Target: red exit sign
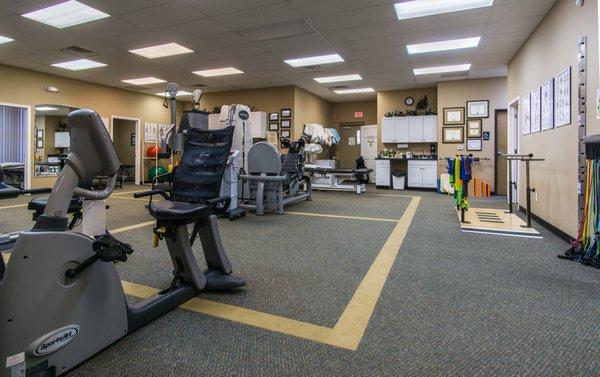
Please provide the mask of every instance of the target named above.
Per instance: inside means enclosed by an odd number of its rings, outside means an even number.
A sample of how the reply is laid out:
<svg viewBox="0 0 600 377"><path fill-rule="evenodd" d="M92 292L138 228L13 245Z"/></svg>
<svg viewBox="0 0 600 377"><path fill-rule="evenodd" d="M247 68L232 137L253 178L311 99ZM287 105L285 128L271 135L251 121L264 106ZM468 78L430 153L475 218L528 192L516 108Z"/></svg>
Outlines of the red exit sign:
<svg viewBox="0 0 600 377"><path fill-rule="evenodd" d="M362 118L364 117L364 113L362 112L354 112L354 117L357 118Z"/></svg>

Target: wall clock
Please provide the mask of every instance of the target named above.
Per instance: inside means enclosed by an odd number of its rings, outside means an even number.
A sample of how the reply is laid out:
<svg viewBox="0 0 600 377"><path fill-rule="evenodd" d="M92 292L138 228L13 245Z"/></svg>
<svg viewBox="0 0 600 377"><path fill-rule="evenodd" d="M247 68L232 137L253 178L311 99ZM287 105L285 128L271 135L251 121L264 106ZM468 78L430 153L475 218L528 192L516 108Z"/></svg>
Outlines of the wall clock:
<svg viewBox="0 0 600 377"><path fill-rule="evenodd" d="M404 101L406 106L412 106L414 103L414 98L412 97L406 97Z"/></svg>

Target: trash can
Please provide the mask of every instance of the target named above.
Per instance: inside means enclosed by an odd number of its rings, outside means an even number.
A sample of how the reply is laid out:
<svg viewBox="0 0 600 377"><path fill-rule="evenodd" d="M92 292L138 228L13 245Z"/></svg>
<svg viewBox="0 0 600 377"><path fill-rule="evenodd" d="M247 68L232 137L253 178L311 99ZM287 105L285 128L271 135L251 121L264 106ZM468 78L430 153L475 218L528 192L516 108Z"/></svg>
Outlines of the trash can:
<svg viewBox="0 0 600 377"><path fill-rule="evenodd" d="M404 190L405 186L406 172L402 170L394 170L392 173L392 188L395 190Z"/></svg>

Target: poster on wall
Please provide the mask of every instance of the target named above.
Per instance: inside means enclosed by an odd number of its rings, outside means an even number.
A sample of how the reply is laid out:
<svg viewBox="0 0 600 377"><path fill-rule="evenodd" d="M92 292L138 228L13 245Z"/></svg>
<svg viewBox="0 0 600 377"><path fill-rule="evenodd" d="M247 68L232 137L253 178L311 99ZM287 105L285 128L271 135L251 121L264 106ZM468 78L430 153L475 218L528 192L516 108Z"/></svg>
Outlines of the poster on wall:
<svg viewBox="0 0 600 377"><path fill-rule="evenodd" d="M546 83L542 86L541 93L542 100L541 107L541 115L542 131L549 130L554 128L554 113L553 109L554 101L554 80L552 79Z"/></svg>
<svg viewBox="0 0 600 377"><path fill-rule="evenodd" d="M531 97L529 93L522 98L521 104L522 124L523 135L527 135L531 133L531 103L530 99Z"/></svg>
<svg viewBox="0 0 600 377"><path fill-rule="evenodd" d="M145 123L144 128L144 141L147 143L155 143L157 139L156 140L157 132L157 124L153 123Z"/></svg>
<svg viewBox="0 0 600 377"><path fill-rule="evenodd" d="M158 127L158 139L159 141L165 139L166 139L167 133L171 127L171 125L169 124L159 124Z"/></svg>
<svg viewBox="0 0 600 377"><path fill-rule="evenodd" d="M534 91L531 92L531 133L541 132L541 90L538 86Z"/></svg>
<svg viewBox="0 0 600 377"><path fill-rule="evenodd" d="M554 93L555 101L554 112L555 126L559 127L571 124L571 68L570 66L554 78L555 84Z"/></svg>

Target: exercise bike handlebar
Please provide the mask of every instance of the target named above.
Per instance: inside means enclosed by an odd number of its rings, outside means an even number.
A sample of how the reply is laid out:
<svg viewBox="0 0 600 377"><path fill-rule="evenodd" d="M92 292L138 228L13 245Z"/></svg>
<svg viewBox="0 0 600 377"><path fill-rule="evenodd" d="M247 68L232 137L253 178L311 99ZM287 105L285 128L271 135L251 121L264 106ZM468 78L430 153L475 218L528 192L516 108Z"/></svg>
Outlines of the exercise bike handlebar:
<svg viewBox="0 0 600 377"><path fill-rule="evenodd" d="M167 200L171 200L168 194L165 190L159 189L153 189L151 190L134 193L133 196L135 198L141 198L156 195L160 195Z"/></svg>
<svg viewBox="0 0 600 377"><path fill-rule="evenodd" d="M112 193L116 184L117 174L115 174L109 178L106 186L104 190L100 191L95 191L84 189L77 186L74 191L74 196L80 196L86 199L93 200L102 200L108 198Z"/></svg>
<svg viewBox="0 0 600 377"><path fill-rule="evenodd" d="M32 189L22 190L16 189L0 190L0 199L10 199L15 198L20 195L33 194L39 194L50 193L52 189L50 188L35 188L37 189Z"/></svg>

